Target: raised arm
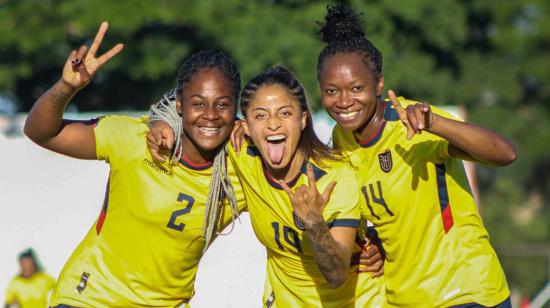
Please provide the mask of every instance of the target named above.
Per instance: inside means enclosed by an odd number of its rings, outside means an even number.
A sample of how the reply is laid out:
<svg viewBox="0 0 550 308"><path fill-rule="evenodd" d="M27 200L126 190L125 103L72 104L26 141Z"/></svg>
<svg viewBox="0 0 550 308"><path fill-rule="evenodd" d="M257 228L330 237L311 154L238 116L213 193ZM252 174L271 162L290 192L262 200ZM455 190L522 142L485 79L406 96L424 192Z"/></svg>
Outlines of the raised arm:
<svg viewBox="0 0 550 308"><path fill-rule="evenodd" d="M329 229L322 215L322 212L329 199L336 182L330 183L321 196L316 187L314 174L311 165L308 165L307 170L308 182L308 186L304 185L291 192L289 187L283 182L280 183L289 196L294 209L295 214L301 219L305 227L305 233L311 240L316 262L321 272L331 287L336 288L342 285L346 280L348 276L352 251L356 232L356 229L345 227L334 227Z"/></svg>
<svg viewBox="0 0 550 308"><path fill-rule="evenodd" d="M95 140L93 127L84 122L63 120L63 113L66 106L75 94L89 83L99 68L123 49L123 44L118 44L101 56L96 58L97 51L108 28L108 23L103 21L89 50L86 46L82 46L78 51L74 50L70 53L63 69L62 78L37 100L29 113L24 126L24 133L32 140L41 146L50 150L76 158L89 159L96 159Z"/></svg>
<svg viewBox="0 0 550 308"><path fill-rule="evenodd" d="M453 120L436 114L432 112L429 104L421 104L409 105L406 109L401 106L394 92L390 90L388 95L397 112L401 120L408 130L408 139L424 130L439 136L449 141L449 154L454 157L487 165L496 166L504 166L509 164L516 160L517 156L515 147L509 140L497 133L490 130L474 124Z"/></svg>

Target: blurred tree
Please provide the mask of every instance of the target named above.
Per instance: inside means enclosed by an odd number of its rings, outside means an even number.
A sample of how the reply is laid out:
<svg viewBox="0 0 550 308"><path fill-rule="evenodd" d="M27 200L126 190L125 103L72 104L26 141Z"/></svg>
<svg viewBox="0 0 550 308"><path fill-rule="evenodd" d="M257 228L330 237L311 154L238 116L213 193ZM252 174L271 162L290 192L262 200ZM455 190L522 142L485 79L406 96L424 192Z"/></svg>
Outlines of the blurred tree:
<svg viewBox="0 0 550 308"><path fill-rule="evenodd" d="M548 202L550 195L550 76L550 2L545 0L512 0L504 2L473 0L410 1L406 0L346 0L357 12L362 11L366 34L383 51L385 84L404 96L437 104L457 104L466 106L471 121L490 127L512 138L518 148L519 160L509 167L497 169L479 168L483 213L494 244L499 248L521 243L547 243L550 236L550 212ZM38 97L59 78L62 65L71 49L90 42L101 21L108 20L111 26L103 45L103 50L119 42L125 43L125 50L103 68L90 86L77 96L72 104L82 111L99 110L144 110L165 91L173 87L180 63L192 52L208 48L220 49L232 54L240 65L243 82L272 63L283 63L296 72L309 92L312 101L317 108L319 95L315 72L318 53L323 46L314 34L318 28L315 22L323 19L326 1L274 0L239 1L235 0L169 1L96 0L78 1L44 0L0 0L0 93L17 98L20 111L27 111ZM501 255L511 285L531 294L541 287L546 271L543 262L524 264Z"/></svg>

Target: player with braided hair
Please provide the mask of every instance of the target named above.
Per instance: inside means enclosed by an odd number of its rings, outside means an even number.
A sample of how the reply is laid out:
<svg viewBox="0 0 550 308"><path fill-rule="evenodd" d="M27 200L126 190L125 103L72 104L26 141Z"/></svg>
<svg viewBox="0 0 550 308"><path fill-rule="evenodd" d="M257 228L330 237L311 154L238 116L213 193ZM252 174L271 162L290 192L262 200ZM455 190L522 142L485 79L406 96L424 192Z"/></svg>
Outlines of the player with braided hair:
<svg viewBox="0 0 550 308"><path fill-rule="evenodd" d="M282 66L276 66L268 69L247 83L241 94L241 109L246 120L244 125L253 142L244 144L240 156L231 147L229 157L242 183L255 234L267 250L268 258L264 303L265 307L379 307L384 303L382 278L372 279L370 274L358 274L356 261L350 267L350 256L361 252L360 246L355 246L354 241L363 237L362 226L356 239L356 232L361 220L359 208L364 201L361 197L359 187L355 188L355 177L347 161L339 152L326 146L318 139L313 130L313 123L304 90L292 73ZM157 107L152 117L169 123L175 112L172 106L164 104ZM155 123L150 135L157 131L166 124ZM167 140L174 141L168 135Z"/></svg>
<svg viewBox="0 0 550 308"><path fill-rule="evenodd" d="M33 141L46 148L76 158L105 160L111 167L104 204L99 218L67 262L61 273L50 303L52 307L164 307L186 306L194 293L194 281L200 258L218 231L230 224L244 207L244 197L234 170L226 166L224 145L233 127L237 98L240 87L240 75L232 59L222 52L207 51L194 54L183 63L174 95L178 109L182 115L182 144L184 149L177 152L177 162L155 163L147 148L148 119L119 116L108 116L85 122L62 120L63 110L73 95L88 84L99 68L122 50L122 44L117 45L103 55L96 58L96 53L107 30L108 24L103 22L89 50L84 46L78 51L72 51L65 64L61 79L39 98L29 113L25 126L25 133Z"/></svg>
<svg viewBox="0 0 550 308"><path fill-rule="evenodd" d="M344 5L330 6L320 31L326 45L319 55L317 71L324 108L337 123L333 132L333 144L345 152L356 169L367 204L364 213L375 226L386 254L385 272L387 301L390 306L415 307L510 307L509 292L504 274L475 205L461 159L494 166L507 165L516 159L515 147L505 138L487 129L457 120L447 113L431 105L397 98L391 89L388 93L390 101L382 100L384 80L382 72L382 55L362 30L359 17Z"/></svg>

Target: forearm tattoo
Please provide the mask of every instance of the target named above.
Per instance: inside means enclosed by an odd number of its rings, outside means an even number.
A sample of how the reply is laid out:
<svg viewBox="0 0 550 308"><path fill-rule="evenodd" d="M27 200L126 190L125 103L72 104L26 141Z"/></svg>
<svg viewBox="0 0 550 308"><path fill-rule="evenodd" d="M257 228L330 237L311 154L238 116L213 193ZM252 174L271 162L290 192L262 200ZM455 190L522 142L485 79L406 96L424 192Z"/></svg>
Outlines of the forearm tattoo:
<svg viewBox="0 0 550 308"><path fill-rule="evenodd" d="M307 215L306 222L306 233L311 240L317 265L319 266L321 272L330 285L334 287L342 284L347 279L347 269L349 264L349 260L345 261L346 249L342 245L333 238L327 225L322 216L312 212Z"/></svg>

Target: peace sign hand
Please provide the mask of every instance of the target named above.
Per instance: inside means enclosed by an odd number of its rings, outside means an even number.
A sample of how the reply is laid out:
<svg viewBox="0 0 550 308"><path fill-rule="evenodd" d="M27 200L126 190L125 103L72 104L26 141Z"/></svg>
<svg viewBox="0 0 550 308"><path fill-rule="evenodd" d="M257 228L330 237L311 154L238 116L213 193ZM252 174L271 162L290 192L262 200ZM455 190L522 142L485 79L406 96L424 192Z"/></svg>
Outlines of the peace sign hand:
<svg viewBox="0 0 550 308"><path fill-rule="evenodd" d="M307 169L308 185L302 185L293 192L290 189L287 184L281 181L280 184L290 198L295 213L305 224L307 230L315 221L310 221L323 216L322 213L324 208L330 199L331 194L336 184L334 181L330 183L322 194L317 190L313 168L308 162Z"/></svg>
<svg viewBox="0 0 550 308"><path fill-rule="evenodd" d="M416 134L420 134L424 130L429 131L434 119L434 115L431 110L430 105L426 103L418 103L413 105L409 105L404 109L397 98L393 90L388 90L388 96L398 114L401 121L407 129L407 140L409 140Z"/></svg>
<svg viewBox="0 0 550 308"><path fill-rule="evenodd" d="M76 91L79 90L85 86L91 81L98 69L116 55L123 49L124 45L119 43L101 56L96 58L96 54L108 28L108 23L103 21L90 48L84 45L77 51L72 49L64 66L62 76L62 81Z"/></svg>

